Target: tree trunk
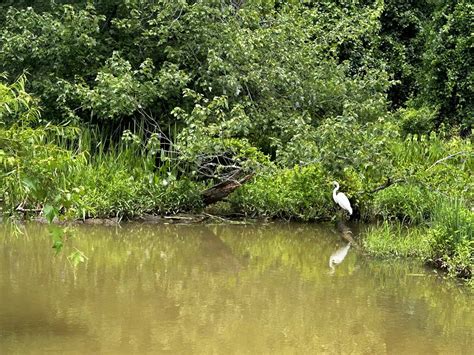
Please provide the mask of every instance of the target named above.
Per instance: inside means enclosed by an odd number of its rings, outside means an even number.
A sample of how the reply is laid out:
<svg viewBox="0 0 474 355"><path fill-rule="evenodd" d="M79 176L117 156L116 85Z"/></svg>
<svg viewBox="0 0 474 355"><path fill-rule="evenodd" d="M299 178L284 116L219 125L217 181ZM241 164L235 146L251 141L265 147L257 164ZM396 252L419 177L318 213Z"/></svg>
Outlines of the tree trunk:
<svg viewBox="0 0 474 355"><path fill-rule="evenodd" d="M248 181L252 178L253 174L245 175L241 180L227 180L215 185L212 187L202 192L201 195L203 199L204 205L207 206L222 200L224 199L231 193L243 184Z"/></svg>

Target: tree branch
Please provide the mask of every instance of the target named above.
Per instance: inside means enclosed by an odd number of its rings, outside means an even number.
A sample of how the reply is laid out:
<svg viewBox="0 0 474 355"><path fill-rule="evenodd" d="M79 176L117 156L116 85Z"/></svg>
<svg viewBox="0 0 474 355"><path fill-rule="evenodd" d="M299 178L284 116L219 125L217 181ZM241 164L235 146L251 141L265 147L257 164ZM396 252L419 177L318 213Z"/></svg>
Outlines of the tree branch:
<svg viewBox="0 0 474 355"><path fill-rule="evenodd" d="M381 185L374 189L370 191L365 191L358 193L361 194L371 194L387 188L394 184L401 183L407 181L404 179L397 179L393 180L389 177L388 177L386 182L382 185Z"/></svg>
<svg viewBox="0 0 474 355"><path fill-rule="evenodd" d="M432 168L436 165L442 162L452 158L458 155L470 153L466 151L459 151L461 152L454 153L443 158L438 160L430 166L427 170L431 169Z"/></svg>

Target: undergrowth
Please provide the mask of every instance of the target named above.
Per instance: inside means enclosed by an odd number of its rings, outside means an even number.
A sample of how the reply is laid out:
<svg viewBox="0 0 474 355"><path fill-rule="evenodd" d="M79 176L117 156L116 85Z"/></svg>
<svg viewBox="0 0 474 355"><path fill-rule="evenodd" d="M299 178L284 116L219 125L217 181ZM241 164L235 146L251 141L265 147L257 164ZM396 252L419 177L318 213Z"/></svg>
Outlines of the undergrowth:
<svg viewBox="0 0 474 355"><path fill-rule="evenodd" d="M363 236L364 247L373 255L385 257L390 256L419 257L429 264L446 271L451 275L467 279L471 279L474 268L474 213L468 209L463 201L459 199L443 199L439 198L436 202L429 219L425 220L417 226L408 228L400 222L391 222L385 221L381 224L370 228Z"/></svg>

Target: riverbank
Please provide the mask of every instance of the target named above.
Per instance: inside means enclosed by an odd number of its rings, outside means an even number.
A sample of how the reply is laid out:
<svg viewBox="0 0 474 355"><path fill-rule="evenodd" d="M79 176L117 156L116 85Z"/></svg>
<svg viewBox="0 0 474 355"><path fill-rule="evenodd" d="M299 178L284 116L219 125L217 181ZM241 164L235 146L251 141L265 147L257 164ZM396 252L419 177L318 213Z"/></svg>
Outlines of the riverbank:
<svg viewBox="0 0 474 355"><path fill-rule="evenodd" d="M460 205L443 206L451 211L451 217L458 221L449 220L449 215L443 212L444 220L433 219L430 225L410 225L394 221L381 221L370 224L364 224L362 230L357 233L356 239L352 239L353 235L350 231L350 242L356 245L367 254L377 258L386 259L408 258L417 259L422 263L431 267L445 272L447 276L459 278L466 281L469 286L473 288L472 277L472 249L473 225L472 214L464 214L464 219L458 217L466 212L459 211ZM110 218L65 219L60 216L50 221L44 217L40 216L30 219L36 223L61 225L67 228L79 225L119 227L124 223L131 222L138 222L146 224L167 225L177 224L182 225L254 225L278 222L276 218L254 218L225 214L212 214L203 212L192 214L158 215L144 215L128 219ZM340 219L336 227L344 235L350 230ZM68 232L66 232L58 239L61 249L66 241ZM305 222L306 225L317 224ZM345 229L345 233L341 229L341 225ZM213 213L219 212L214 209Z"/></svg>
<svg viewBox="0 0 474 355"><path fill-rule="evenodd" d="M380 227L373 228L364 247L372 254L387 257L404 255L418 257L448 271L450 275L471 278L474 261L474 194L472 137L462 138L454 132L442 131L421 135L407 133L397 123L398 113L362 126L352 121L338 123L344 137L334 134L332 118L317 128L324 137L324 141L312 140L307 145L314 148L311 158L301 156L298 165L294 159L281 160L244 140L219 138L208 140L205 147L184 146L177 140L172 151L167 153L157 135L150 135L139 129L135 132L125 129L120 137L104 137L99 131L82 126L22 123L0 126L0 212L9 218L29 218L39 215L49 222L56 220L134 219L146 216L174 216L181 213L196 214L207 213L217 219L232 216L311 222L327 221L342 213L332 199L332 181L339 181L342 191L349 197L354 211L352 218L363 222L386 221ZM27 97L34 101L17 82L16 87L3 85L7 98L21 108ZM18 115L33 115L37 106L19 109ZM304 154L306 147L294 149L288 146L285 153ZM401 236L406 228L420 231L407 238ZM211 147L218 150L208 154L198 153ZM61 245L61 233L56 232L57 246ZM209 199L208 191L218 192Z"/></svg>
<svg viewBox="0 0 474 355"><path fill-rule="evenodd" d="M368 252L382 257L415 256L448 272L452 276L471 278L474 261L474 215L472 211L474 191L472 177L474 162L470 141L457 138L442 138L437 135L392 140L382 166L364 169L350 165L341 172L324 162L290 168L279 167L270 161L259 167L252 178L221 201L206 206L202 192L209 190L215 183L179 173L179 169L166 165L157 170L154 155L140 145L124 142L108 149L90 154L95 151L87 141L87 131L73 133L71 127L47 128L27 128L0 129L0 138L7 144L2 151L2 166L1 205L3 214L16 218L30 218L38 215L50 222L54 220L124 220L160 216L169 221L182 212L194 215L208 214L217 220L229 216L314 222L330 220L342 213L332 200L332 180L340 181L342 191L348 195L354 210L353 219L365 222L387 221L369 233L364 246ZM402 236L407 228L413 229L408 238ZM382 171L390 174L390 178L383 177Z"/></svg>

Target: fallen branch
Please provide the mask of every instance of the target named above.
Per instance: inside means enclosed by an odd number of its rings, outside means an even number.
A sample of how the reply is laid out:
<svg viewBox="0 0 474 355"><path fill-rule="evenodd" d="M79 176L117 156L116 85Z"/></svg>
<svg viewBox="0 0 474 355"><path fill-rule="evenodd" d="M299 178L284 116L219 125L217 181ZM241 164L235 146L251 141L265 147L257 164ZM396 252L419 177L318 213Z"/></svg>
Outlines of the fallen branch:
<svg viewBox="0 0 474 355"><path fill-rule="evenodd" d="M197 218L194 216L184 216L176 215L172 215L170 216L166 216L162 217L165 219L178 220L193 220Z"/></svg>
<svg viewBox="0 0 474 355"><path fill-rule="evenodd" d="M243 184L251 179L254 174L249 174L238 180L227 180L217 184L214 186L202 192L201 195L203 199L204 205L207 206L222 200L239 187Z"/></svg>
<svg viewBox="0 0 474 355"><path fill-rule="evenodd" d="M44 209L42 208L23 208L23 206L25 203L25 201L21 203L15 208L16 211L24 213L31 212L38 213L42 211Z"/></svg>
<svg viewBox="0 0 474 355"><path fill-rule="evenodd" d="M16 211L25 213L27 212L31 212L38 213L42 211L44 209L27 209L18 207L17 209L16 207Z"/></svg>
<svg viewBox="0 0 474 355"><path fill-rule="evenodd" d="M204 212L203 215L207 216L207 217L212 219L216 219L222 222L226 222L226 223L230 221L231 220L218 216L214 215Z"/></svg>

